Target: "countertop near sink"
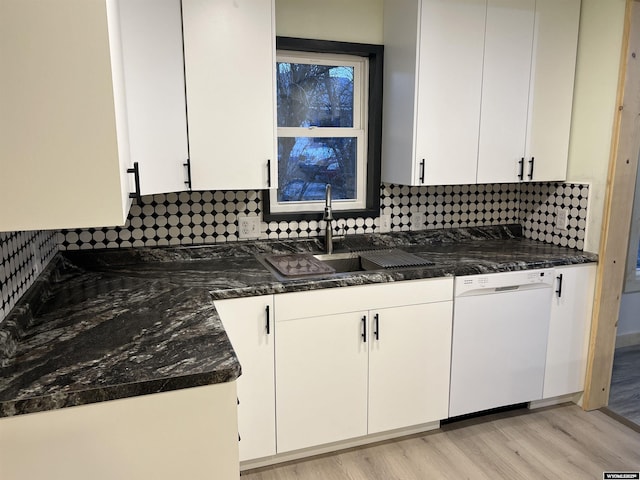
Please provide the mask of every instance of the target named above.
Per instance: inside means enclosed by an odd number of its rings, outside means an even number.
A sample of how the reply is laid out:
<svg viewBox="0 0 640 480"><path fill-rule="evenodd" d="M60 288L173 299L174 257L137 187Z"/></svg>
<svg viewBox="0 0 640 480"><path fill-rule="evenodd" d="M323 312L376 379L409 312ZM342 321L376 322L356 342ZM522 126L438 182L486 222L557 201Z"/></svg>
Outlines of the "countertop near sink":
<svg viewBox="0 0 640 480"><path fill-rule="evenodd" d="M240 374L240 367L211 300L218 299L445 276L498 272L593 262L597 255L520 238L519 226L509 226L367 235L348 237L341 247L348 250L363 250L398 247L433 261L435 266L385 271L368 271L329 275L325 277L281 282L275 279L254 256L269 253L320 252L320 245L316 239L251 242L194 247L119 249L60 253L0 326L0 417L41 411L233 380Z"/></svg>

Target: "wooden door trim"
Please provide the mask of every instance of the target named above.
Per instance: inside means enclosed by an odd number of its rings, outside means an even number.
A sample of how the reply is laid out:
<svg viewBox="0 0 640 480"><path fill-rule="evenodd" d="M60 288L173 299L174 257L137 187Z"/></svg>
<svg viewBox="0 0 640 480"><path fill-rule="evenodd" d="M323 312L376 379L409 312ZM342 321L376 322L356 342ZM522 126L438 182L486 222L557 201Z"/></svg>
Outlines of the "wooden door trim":
<svg viewBox="0 0 640 480"><path fill-rule="evenodd" d="M640 137L637 133L640 129L640 0L627 0L619 74L618 89L609 164L597 275L583 406L584 410L593 410L607 405L610 387L619 310L624 281L637 168L640 149Z"/></svg>

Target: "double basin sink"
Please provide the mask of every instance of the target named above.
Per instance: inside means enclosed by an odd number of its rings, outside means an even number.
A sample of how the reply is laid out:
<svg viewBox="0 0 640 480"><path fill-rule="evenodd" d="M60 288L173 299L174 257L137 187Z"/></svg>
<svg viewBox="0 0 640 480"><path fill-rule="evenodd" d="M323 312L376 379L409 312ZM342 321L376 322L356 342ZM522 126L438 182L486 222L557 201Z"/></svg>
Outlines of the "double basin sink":
<svg viewBox="0 0 640 480"><path fill-rule="evenodd" d="M264 255L258 258L271 272L275 276L281 280L288 280L313 276L328 276L336 274L353 272L383 270L418 267L433 265L430 261L399 249L385 249L383 250L375 250L355 252L344 252L328 254L294 253L282 255L274 254Z"/></svg>

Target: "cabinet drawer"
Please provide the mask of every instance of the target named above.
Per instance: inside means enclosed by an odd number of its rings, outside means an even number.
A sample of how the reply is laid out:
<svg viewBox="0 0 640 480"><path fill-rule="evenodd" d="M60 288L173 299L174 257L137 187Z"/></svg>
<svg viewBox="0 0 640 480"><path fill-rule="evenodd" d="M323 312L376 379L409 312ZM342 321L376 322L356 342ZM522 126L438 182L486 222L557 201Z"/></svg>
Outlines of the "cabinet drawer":
<svg viewBox="0 0 640 480"><path fill-rule="evenodd" d="M453 294L453 277L433 279L395 282L391 283L335 288L275 295L275 305L276 321L280 321L364 310L416 304L420 304L452 300Z"/></svg>

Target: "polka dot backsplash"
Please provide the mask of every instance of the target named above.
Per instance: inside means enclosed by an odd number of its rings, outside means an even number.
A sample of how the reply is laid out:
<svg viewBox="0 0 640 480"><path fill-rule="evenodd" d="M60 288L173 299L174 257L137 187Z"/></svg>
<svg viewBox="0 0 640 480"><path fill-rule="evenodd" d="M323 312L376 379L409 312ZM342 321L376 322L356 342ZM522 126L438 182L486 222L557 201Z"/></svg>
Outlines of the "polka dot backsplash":
<svg viewBox="0 0 640 480"><path fill-rule="evenodd" d="M525 237L561 246L583 250L586 230L589 193L589 186L585 184L551 183L525 183L521 185L520 202L520 223ZM557 208L568 212L566 229L557 229Z"/></svg>
<svg viewBox="0 0 640 480"><path fill-rule="evenodd" d="M540 214L535 211L551 208L544 202L556 203L559 193L549 196L565 184L499 184L413 187L385 184L380 187L381 215L389 215L391 231L451 228L522 223L528 237L559 244L569 244L570 236L583 241L587 207L579 203L575 218L577 231L573 226L574 216L570 218L571 228L568 232L541 236ZM262 191L205 191L163 194L143 197L142 205L133 204L127 223L122 227L110 227L61 231L57 236L61 250L174 245L210 244L239 240L238 216L257 215L262 220ZM324 230L324 222L313 220L260 222L260 239L283 239L321 236ZM380 233L380 218L358 218L339 219L336 223L336 234ZM570 189L580 188L586 198L589 186L568 184Z"/></svg>
<svg viewBox="0 0 640 480"><path fill-rule="evenodd" d="M3 320L19 299L33 283L39 274L54 256L58 249L55 232L47 231L29 231L27 232L0 232L0 322Z"/></svg>
<svg viewBox="0 0 640 480"><path fill-rule="evenodd" d="M519 188L517 184L484 184L479 185L465 185L418 187L384 185L381 201L381 214L391 215L391 231L430 229L454 228L489 225L501 225L518 223L518 208Z"/></svg>

